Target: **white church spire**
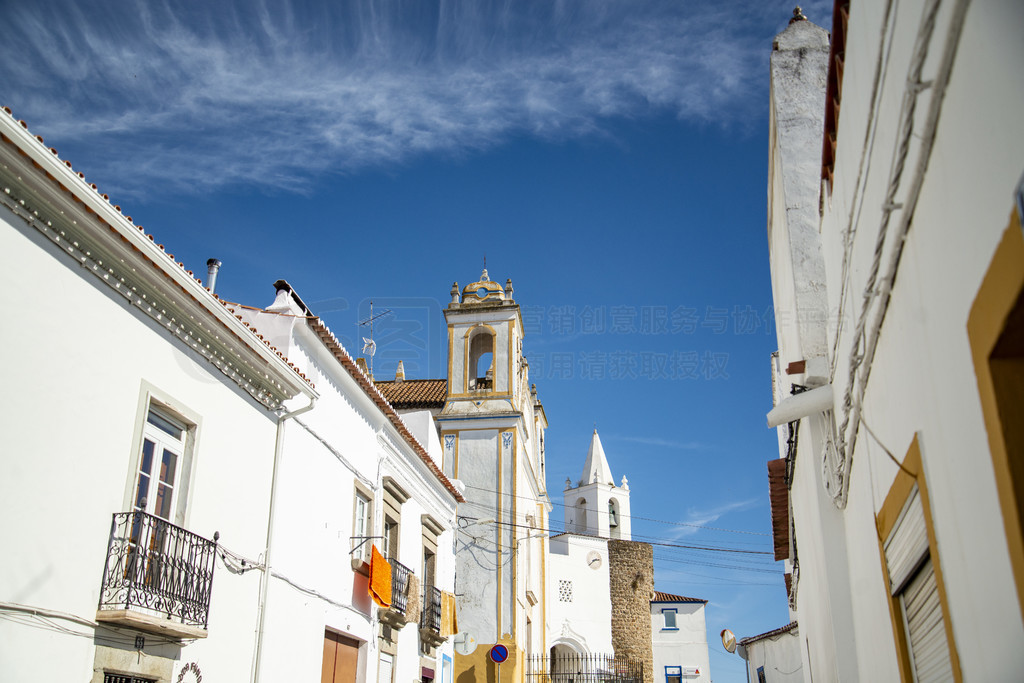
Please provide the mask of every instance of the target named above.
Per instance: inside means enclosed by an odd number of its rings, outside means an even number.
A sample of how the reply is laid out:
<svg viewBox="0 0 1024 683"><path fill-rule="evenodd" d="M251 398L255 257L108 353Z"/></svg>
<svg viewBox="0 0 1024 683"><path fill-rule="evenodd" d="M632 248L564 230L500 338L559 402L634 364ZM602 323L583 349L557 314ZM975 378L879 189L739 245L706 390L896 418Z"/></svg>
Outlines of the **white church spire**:
<svg viewBox="0 0 1024 683"><path fill-rule="evenodd" d="M595 428L585 464L583 470L581 481L581 485L585 486L591 483L598 483L614 485L614 481L597 429Z"/></svg>

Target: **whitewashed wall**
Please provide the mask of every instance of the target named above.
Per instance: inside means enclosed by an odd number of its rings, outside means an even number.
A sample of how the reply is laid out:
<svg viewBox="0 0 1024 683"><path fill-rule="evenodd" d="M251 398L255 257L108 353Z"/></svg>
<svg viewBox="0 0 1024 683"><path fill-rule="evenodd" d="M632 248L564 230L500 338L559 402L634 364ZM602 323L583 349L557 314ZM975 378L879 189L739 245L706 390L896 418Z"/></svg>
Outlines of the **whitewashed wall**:
<svg viewBox="0 0 1024 683"><path fill-rule="evenodd" d="M766 680L775 683L794 683L808 680L801 656L801 637L797 627L789 631L753 642L746 645L746 664L748 681L758 681L758 668L763 667Z"/></svg>
<svg viewBox="0 0 1024 683"><path fill-rule="evenodd" d="M969 4L929 160L921 156L924 121L933 93L922 90L904 174L895 201L906 202L916 178L922 183L864 400L864 418L877 440L861 426L853 459L846 510L837 510L821 486L822 422L804 419L792 495L801 568L798 596L799 623L808 640L815 676L879 681L895 674L896 659L874 517L898 472L885 450L902 459L916 434L919 438L954 639L964 680L1011 680L1024 668L1024 627L1014 585L966 327L969 312L1013 206L1013 192L1024 168L1024 144L1015 115L1024 109L1024 88L1019 87L1019 65L1024 63L1024 5L1004 0ZM838 424L857 318L872 261L899 137L899 120L911 54L926 2L901 2L892 17L894 44L881 46L884 2L854 3L850 11L834 188L824 198L819 231L827 285L828 307L834 313L844 304L841 331L826 329ZM954 3L941 4L921 79L933 81L952 27ZM888 57L874 113L870 108L879 50ZM775 283L776 308L792 307L791 286ZM847 278L844 282L844 245L849 227L854 228ZM795 342L779 334L784 368ZM883 273L893 252L892 239L884 249ZM773 245L781 217L773 213ZM891 223L894 231L903 215L897 208ZM773 167L772 178L786 172Z"/></svg>
<svg viewBox="0 0 1024 683"><path fill-rule="evenodd" d="M711 679L705 613L705 604L700 602L651 602L651 626L654 663L653 679L655 683L666 683L666 666L683 666L682 682L687 683L709 683ZM663 609L677 609L676 622L677 630L666 630ZM688 673L695 668L699 673Z"/></svg>
<svg viewBox="0 0 1024 683"><path fill-rule="evenodd" d="M609 559L606 539L568 534L562 534L551 539L549 544L548 621L549 645L564 643L578 651L599 654L612 654L611 618L612 610L609 585ZM572 588L572 601L567 602L559 598L561 581L570 581ZM588 562L588 554L596 551L601 557L600 566L595 569Z"/></svg>
<svg viewBox="0 0 1024 683"><path fill-rule="evenodd" d="M26 292L24 303L4 340L9 361L4 370L5 391L0 404L5 440L0 495L4 524L0 525L0 544L8 561L0 563L0 592L3 600L66 612L91 620L95 618L112 513L127 511L135 431L145 418L143 397L147 391L199 418L193 474L185 527L209 539L219 530L224 546L254 558L263 551L276 419L206 361L195 356L144 315L107 293L106 286L4 210L0 224L0 248L6 256L0 279L6 292ZM251 665L258 576L231 576L219 565L214 579L208 638L181 647L180 663L196 662L210 679L234 680ZM78 637L0 619L0 660L5 680L89 680L93 665L92 630L70 622L57 622L91 637Z"/></svg>

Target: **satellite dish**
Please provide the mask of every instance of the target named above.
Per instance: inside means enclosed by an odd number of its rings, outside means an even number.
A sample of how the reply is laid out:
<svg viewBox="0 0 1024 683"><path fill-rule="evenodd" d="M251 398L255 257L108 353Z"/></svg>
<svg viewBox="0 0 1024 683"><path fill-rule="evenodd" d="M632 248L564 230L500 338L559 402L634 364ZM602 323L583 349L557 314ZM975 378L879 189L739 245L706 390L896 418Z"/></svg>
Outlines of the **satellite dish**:
<svg viewBox="0 0 1024 683"><path fill-rule="evenodd" d="M467 632L460 632L454 636L453 641L455 652L460 655L467 656L473 653L477 646L477 642L474 636Z"/></svg>
<svg viewBox="0 0 1024 683"><path fill-rule="evenodd" d="M724 648L730 653L734 653L736 649L736 639L734 634L728 629L723 629L721 632L721 637Z"/></svg>

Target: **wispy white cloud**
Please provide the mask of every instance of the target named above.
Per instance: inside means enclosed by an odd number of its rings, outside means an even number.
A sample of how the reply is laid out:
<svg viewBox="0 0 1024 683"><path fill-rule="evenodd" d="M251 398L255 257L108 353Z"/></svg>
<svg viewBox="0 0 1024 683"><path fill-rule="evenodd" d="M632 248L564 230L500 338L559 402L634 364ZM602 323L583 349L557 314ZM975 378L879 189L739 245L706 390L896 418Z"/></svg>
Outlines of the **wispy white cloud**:
<svg viewBox="0 0 1024 683"><path fill-rule="evenodd" d="M274 2L253 9L250 4L117 1L84 4L59 0L44 0L8 8L0 32L0 79L7 84L6 104L30 119L33 129L88 150L90 167L128 193L156 183L175 190L199 191L228 184L302 191L314 177L406 162L425 154L459 155L490 148L522 133L555 140L607 133L609 120L669 111L683 119L718 125L740 125L764 105L765 76L770 37L762 34L766 18L785 14L784 4L665 2L634 0L492 3L447 1L412 3L365 0L320 5Z"/></svg>
<svg viewBox="0 0 1024 683"><path fill-rule="evenodd" d="M693 441L682 441L651 437L613 434L603 435L603 433L601 438L612 441L621 441L670 449L681 450L706 450L710 445L701 442Z"/></svg>
<svg viewBox="0 0 1024 683"><path fill-rule="evenodd" d="M713 525L717 520L730 513L748 510L754 507L761 501L757 498L750 498L744 500L734 501L722 504L709 509L702 509L688 508L686 517L678 522L683 525L670 531L669 536L675 541L699 532L702 528Z"/></svg>

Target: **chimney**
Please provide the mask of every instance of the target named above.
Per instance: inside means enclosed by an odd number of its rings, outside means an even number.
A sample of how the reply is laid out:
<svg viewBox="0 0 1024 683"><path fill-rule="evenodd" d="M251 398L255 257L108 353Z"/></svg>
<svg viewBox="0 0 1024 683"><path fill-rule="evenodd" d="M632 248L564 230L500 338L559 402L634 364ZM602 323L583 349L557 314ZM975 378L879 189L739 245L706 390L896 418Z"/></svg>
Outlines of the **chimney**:
<svg viewBox="0 0 1024 683"><path fill-rule="evenodd" d="M207 260L208 276L207 287L211 294L215 292L216 281L219 269L223 265L221 261L215 258L211 258Z"/></svg>
<svg viewBox="0 0 1024 683"><path fill-rule="evenodd" d="M368 377L372 378L370 375L365 358L361 357L356 358L356 363L360 370Z"/></svg>
<svg viewBox="0 0 1024 683"><path fill-rule="evenodd" d="M396 371L395 380L397 382L401 382L405 380L404 361L400 360L397 367Z"/></svg>

